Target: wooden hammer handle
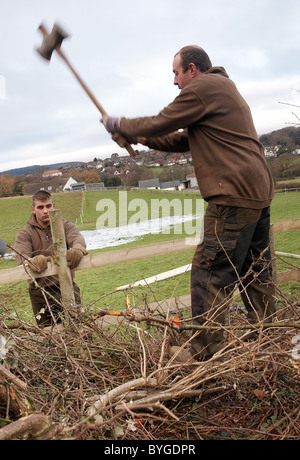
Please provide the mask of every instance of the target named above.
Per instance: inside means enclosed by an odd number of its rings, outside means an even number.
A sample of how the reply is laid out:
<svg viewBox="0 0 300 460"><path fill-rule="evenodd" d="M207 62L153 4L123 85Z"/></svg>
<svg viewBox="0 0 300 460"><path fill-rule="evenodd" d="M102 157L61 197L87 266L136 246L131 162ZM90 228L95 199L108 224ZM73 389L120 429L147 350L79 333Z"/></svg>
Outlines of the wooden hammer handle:
<svg viewBox="0 0 300 460"><path fill-rule="evenodd" d="M107 113L102 106L88 87L71 64L65 55L58 46L55 50L68 66L76 78L79 82L90 98L94 103L102 115L102 116L107 115Z"/></svg>
<svg viewBox="0 0 300 460"><path fill-rule="evenodd" d="M56 50L59 55L64 61L70 69L73 74L75 77L79 82L90 98L103 116L108 116L107 112L106 112L102 106L88 87L71 64L65 55L58 46ZM118 137L118 141L120 141L120 144L123 145L126 150L127 150L131 157L135 157L136 154L132 147L128 142L126 138L120 134Z"/></svg>
<svg viewBox="0 0 300 460"><path fill-rule="evenodd" d="M56 46L55 50L67 65L73 74L86 92L95 105L103 116L108 115L102 106L88 87L71 64L63 52L61 51L60 46ZM118 140L123 147L127 150L131 157L135 157L136 153L135 152L125 137L120 134L118 137ZM39 28L44 37L47 37L48 33L44 25L41 24Z"/></svg>

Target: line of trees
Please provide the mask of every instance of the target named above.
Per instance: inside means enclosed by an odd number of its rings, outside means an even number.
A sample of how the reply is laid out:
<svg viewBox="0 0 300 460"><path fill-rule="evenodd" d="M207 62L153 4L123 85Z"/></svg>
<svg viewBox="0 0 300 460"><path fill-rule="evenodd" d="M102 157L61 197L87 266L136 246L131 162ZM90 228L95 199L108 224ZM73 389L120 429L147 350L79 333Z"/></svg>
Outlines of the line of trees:
<svg viewBox="0 0 300 460"><path fill-rule="evenodd" d="M10 196L15 195L22 195L23 193L23 188L24 186L22 182L18 180L13 176L9 175L0 175L0 197Z"/></svg>

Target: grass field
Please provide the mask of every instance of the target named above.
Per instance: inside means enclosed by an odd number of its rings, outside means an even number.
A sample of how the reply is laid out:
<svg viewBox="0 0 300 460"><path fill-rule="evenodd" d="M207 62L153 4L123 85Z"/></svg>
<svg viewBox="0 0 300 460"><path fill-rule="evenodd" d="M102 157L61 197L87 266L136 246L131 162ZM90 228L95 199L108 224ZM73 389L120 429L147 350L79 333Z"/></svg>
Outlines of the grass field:
<svg viewBox="0 0 300 460"><path fill-rule="evenodd" d="M187 251L166 256L162 256L135 262L126 263L77 272L76 281L82 292L84 305L95 303L96 308L102 308L108 305L113 309L124 307L125 303L125 293L106 295L118 287L190 263L192 258L193 250ZM119 218L124 212L124 206L119 206L119 191L93 192L65 194L55 194L54 199L57 209L61 209L64 218L77 223L79 230L94 230L98 219L103 211L98 210L106 204L116 208L116 223L119 224ZM13 246L17 232L27 223L31 213L31 197L0 198L0 237ZM158 191L147 192L131 191L127 193L128 216L129 220L137 214L144 202L144 207L150 211L146 218L151 218L150 210L154 200L167 199L175 205L175 210L170 208L172 214L185 207L184 200L189 200L193 210L196 210L196 201L200 197L196 194L162 193ZM146 287L136 289L130 301L137 304L145 299L149 302L186 294L189 292L189 283L190 275L188 273L181 276ZM272 222L291 220L300 217L300 193L294 192L276 194L272 204L271 213ZM0 307L1 302L27 317L31 315L31 307L27 292L27 283L19 283L0 287ZM300 253L300 229L289 232L277 234L275 240L276 250L284 252ZM125 246L137 246L143 244L149 244L189 236L184 234L180 235L171 232L167 234L148 234L133 243L129 243ZM14 260L0 260L0 269L15 267ZM280 262L279 271L289 268ZM294 260L289 259L289 263L295 264ZM81 209L83 213L83 219L81 224ZM118 248L104 249L113 250Z"/></svg>
<svg viewBox="0 0 300 460"><path fill-rule="evenodd" d="M27 196L22 197L0 198L0 214L1 218L0 227L0 237L6 241L13 246L17 232L26 224L30 217L31 213L31 197ZM76 218L80 216L81 205L82 201L82 196L81 192L75 192L71 194L55 194L55 200L56 208L61 210L65 219L75 222Z"/></svg>

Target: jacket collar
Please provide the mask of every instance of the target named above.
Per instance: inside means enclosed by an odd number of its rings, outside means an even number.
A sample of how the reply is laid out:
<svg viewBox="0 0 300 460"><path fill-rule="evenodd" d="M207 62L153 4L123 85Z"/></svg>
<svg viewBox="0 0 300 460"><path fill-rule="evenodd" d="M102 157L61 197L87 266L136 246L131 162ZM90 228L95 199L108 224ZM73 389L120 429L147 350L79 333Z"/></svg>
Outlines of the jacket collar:
<svg viewBox="0 0 300 460"><path fill-rule="evenodd" d="M203 74L218 74L225 77L229 78L229 77L224 67L212 67Z"/></svg>
<svg viewBox="0 0 300 460"><path fill-rule="evenodd" d="M29 225L36 227L44 231L48 229L49 227L50 229L50 224L49 226L45 228L41 226L40 225L37 221L36 218L35 214L33 212L28 222Z"/></svg>

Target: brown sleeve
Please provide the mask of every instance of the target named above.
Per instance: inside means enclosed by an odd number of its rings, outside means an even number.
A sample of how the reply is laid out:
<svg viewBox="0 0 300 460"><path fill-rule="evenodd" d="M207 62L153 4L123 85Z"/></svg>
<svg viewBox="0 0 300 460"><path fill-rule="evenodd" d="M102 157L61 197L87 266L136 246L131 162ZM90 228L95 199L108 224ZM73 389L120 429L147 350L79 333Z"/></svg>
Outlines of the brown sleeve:
<svg viewBox="0 0 300 460"><path fill-rule="evenodd" d="M156 149L163 152L174 152L172 153L186 152L190 150L187 130L174 133L160 137L155 138L155 137L146 139L146 143L149 148Z"/></svg>
<svg viewBox="0 0 300 460"><path fill-rule="evenodd" d="M67 248L72 248L75 244L79 244L86 248L86 243L83 236L82 235L74 224L68 221L64 221L64 225L65 233Z"/></svg>
<svg viewBox="0 0 300 460"><path fill-rule="evenodd" d="M155 137L155 138L176 133L180 130L186 129L194 124L199 122L206 112L205 107L200 97L196 95L194 91L188 88L186 88L181 91L180 95L175 98L173 102L166 107L156 116L131 119L121 118L120 123L120 130L122 134L130 136L137 136L149 138Z"/></svg>
<svg viewBox="0 0 300 460"><path fill-rule="evenodd" d="M18 265L22 264L24 260L19 254L23 254L26 258L30 258L33 257L33 253L32 240L30 235L26 228L23 228L17 235L15 240L14 249L17 251L15 257L17 265Z"/></svg>

